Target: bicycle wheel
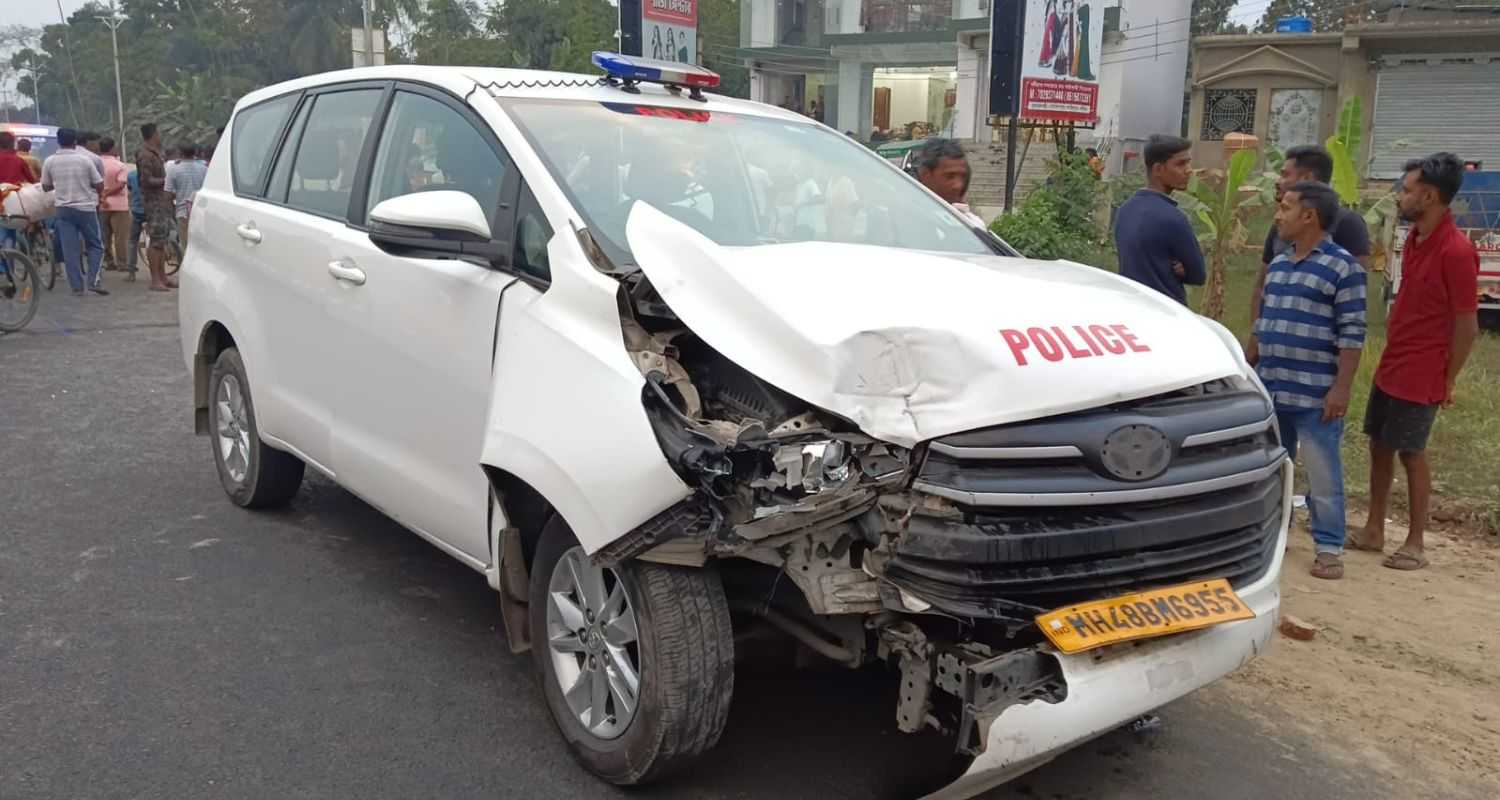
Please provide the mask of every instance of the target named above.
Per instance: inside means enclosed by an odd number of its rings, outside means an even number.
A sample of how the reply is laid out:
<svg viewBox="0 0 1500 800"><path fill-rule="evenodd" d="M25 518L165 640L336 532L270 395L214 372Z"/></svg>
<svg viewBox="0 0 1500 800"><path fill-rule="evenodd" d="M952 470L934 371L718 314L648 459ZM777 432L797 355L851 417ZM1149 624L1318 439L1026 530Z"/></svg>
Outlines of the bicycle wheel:
<svg viewBox="0 0 1500 800"><path fill-rule="evenodd" d="M53 290L60 270L60 266L54 257L53 244L50 233L43 227L40 231L27 237L29 243L28 252L36 268L38 278L42 286L49 291Z"/></svg>
<svg viewBox="0 0 1500 800"><path fill-rule="evenodd" d="M164 274L168 276L174 275L179 271L182 260L182 250L180 244L174 238L166 243L166 252L164 260Z"/></svg>
<svg viewBox="0 0 1500 800"><path fill-rule="evenodd" d="M0 332L13 332L24 328L34 316L39 302L39 290L37 274L32 260L19 250L13 249L0 250L0 285Z"/></svg>

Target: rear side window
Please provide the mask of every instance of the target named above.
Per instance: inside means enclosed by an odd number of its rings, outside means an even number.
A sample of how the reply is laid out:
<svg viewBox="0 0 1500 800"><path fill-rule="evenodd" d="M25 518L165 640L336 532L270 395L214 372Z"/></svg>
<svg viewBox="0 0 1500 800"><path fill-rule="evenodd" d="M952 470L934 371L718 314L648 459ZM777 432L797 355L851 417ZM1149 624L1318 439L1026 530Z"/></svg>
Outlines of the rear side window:
<svg viewBox="0 0 1500 800"><path fill-rule="evenodd" d="M313 213L342 220L346 218L361 152L383 94L383 89L372 88L321 94L317 96L296 145L297 150L290 174L286 200L287 205Z"/></svg>
<svg viewBox="0 0 1500 800"><path fill-rule="evenodd" d="M234 119L231 141L231 162L235 192L259 196L262 175L278 136L297 99L297 95L286 95L243 110Z"/></svg>

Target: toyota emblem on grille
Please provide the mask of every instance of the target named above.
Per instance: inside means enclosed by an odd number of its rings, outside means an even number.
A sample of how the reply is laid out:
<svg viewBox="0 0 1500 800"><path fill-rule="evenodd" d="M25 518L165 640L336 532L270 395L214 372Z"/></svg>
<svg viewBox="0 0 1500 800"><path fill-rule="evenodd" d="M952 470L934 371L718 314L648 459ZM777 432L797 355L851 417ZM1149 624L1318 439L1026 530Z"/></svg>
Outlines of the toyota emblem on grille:
<svg viewBox="0 0 1500 800"><path fill-rule="evenodd" d="M1150 425L1127 425L1114 431L1105 438L1100 453L1103 465L1114 478L1131 481L1140 481L1152 479L1164 472L1170 463L1172 452L1171 442L1162 431Z"/></svg>

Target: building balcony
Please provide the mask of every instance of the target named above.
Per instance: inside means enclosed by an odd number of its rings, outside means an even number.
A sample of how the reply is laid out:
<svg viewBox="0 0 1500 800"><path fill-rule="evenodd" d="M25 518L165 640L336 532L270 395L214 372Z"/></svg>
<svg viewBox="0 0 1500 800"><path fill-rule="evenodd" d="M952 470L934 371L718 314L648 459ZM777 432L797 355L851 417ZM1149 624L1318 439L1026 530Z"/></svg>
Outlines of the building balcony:
<svg viewBox="0 0 1500 800"><path fill-rule="evenodd" d="M903 33L941 31L949 28L953 18L954 0L861 0L861 26L865 33Z"/></svg>

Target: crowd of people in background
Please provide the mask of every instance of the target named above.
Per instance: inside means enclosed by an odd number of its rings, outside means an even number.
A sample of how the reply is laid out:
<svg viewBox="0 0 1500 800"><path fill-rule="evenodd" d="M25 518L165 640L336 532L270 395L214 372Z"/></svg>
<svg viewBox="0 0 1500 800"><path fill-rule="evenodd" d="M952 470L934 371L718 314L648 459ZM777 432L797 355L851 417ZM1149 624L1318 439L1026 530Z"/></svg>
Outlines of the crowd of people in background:
<svg viewBox="0 0 1500 800"><path fill-rule="evenodd" d="M129 164L120 157L119 144L111 136L65 128L57 129L57 151L43 162L31 155L32 143L9 132L0 132L0 183L22 184L39 183L54 196L56 214L46 223L52 235L54 258L63 265L73 295L109 295L102 282L102 271L122 271L127 282L135 282L142 239L145 235L151 291L171 291L177 284L166 272L167 252L173 242L179 255L188 244L188 221L192 204L205 179L214 146L184 142L169 150L164 146L156 123L141 125L142 146ZM14 239L16 231L0 228L0 243Z"/></svg>
<svg viewBox="0 0 1500 800"><path fill-rule="evenodd" d="M1277 183L1275 222L1266 235L1260 270L1251 296L1252 333L1245 345L1246 358L1272 397L1282 443L1294 460L1302 452L1314 555L1310 574L1323 580L1343 578L1345 549L1384 552L1384 530L1396 457L1400 458L1407 476L1410 516L1407 539L1381 562L1385 567L1406 571L1425 568L1424 539L1432 482L1426 444L1440 407L1453 403L1455 384L1478 334L1477 312L1479 259L1474 245L1456 226L1450 207L1461 186L1466 164L1452 153L1438 153L1406 163L1398 192L1399 213L1411 226L1403 251L1403 282L1387 320L1386 338L1362 424L1372 458L1368 523L1361 530L1347 531L1341 450L1346 416L1365 341L1370 239L1363 217L1343 205L1330 184L1335 166L1329 151L1316 145L1289 149ZM1170 194L1186 188L1191 169L1191 142L1175 136L1153 136L1143 151L1149 184L1120 206L1114 228L1121 274L1186 305L1188 285L1202 285L1207 277L1197 238Z"/></svg>

